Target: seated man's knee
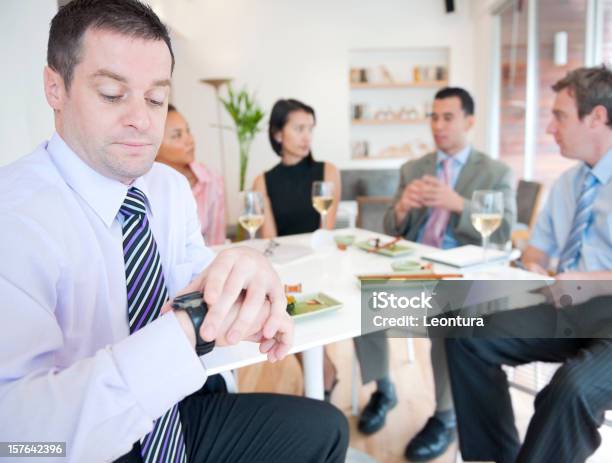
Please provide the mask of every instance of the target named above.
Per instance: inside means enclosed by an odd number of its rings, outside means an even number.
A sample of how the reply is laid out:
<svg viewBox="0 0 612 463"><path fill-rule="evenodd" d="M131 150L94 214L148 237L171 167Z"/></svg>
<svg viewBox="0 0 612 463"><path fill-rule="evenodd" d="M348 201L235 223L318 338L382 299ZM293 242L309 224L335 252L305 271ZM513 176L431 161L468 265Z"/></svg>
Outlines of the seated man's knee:
<svg viewBox="0 0 612 463"><path fill-rule="evenodd" d="M473 351L477 345L480 339L466 338L447 338L443 340L447 352L452 351L454 354L460 352L467 351Z"/></svg>
<svg viewBox="0 0 612 463"><path fill-rule="evenodd" d="M589 402L589 389L588 384L583 376L575 365L568 363L559 368L548 385L536 396L536 405L547 397L551 399L556 403L571 402Z"/></svg>
<svg viewBox="0 0 612 463"><path fill-rule="evenodd" d="M499 365L505 363L506 357L505 350L508 348L504 345L505 339L483 338L447 338L445 343L447 358L451 361L467 361L491 365Z"/></svg>
<svg viewBox="0 0 612 463"><path fill-rule="evenodd" d="M307 441L302 443L317 461L329 463L339 463L344 461L348 446L349 436L348 421L339 409L328 403L321 401L309 399L300 399L299 437Z"/></svg>
<svg viewBox="0 0 612 463"><path fill-rule="evenodd" d="M338 408L325 402L320 402L316 417L317 427L322 426L321 433L327 435L335 437L339 445L348 446L349 434L349 427L347 418L344 415Z"/></svg>

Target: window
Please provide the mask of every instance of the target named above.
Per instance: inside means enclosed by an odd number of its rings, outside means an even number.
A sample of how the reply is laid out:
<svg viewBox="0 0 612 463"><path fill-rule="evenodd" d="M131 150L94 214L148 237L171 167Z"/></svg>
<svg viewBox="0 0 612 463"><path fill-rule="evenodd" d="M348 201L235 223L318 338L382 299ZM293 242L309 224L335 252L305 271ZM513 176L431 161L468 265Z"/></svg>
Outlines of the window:
<svg viewBox="0 0 612 463"><path fill-rule="evenodd" d="M561 157L559 150L551 135L546 134L546 128L550 120L552 107L555 95L550 87L570 70L585 65L585 45L587 0L539 0L537 4L538 67L537 72L537 127L535 131L535 156L532 167L533 179L544 184L545 188L551 185L558 176L576 162ZM528 25L528 1L515 0L508 2L508 7L500 13L501 35L500 152L500 159L510 165L517 178L522 178L525 171L525 115L527 106L526 97ZM559 65L554 63L554 39L557 32L567 32L567 64ZM606 0L611 6L607 14L612 15L612 0ZM612 37L612 26L608 25L608 34ZM612 55L612 42L608 49Z"/></svg>

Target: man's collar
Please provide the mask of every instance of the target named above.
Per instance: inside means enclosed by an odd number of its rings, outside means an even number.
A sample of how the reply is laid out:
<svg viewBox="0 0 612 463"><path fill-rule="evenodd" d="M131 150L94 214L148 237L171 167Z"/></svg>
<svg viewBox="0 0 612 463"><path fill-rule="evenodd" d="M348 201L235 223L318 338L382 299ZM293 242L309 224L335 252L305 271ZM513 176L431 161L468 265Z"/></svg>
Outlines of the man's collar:
<svg viewBox="0 0 612 463"><path fill-rule="evenodd" d="M612 149L610 149L595 165L594 167L590 168L585 163L584 166L585 168L590 170L591 173L597 178L601 185L607 184L612 178Z"/></svg>
<svg viewBox="0 0 612 463"><path fill-rule="evenodd" d="M111 226L127 194L128 186L116 180L107 177L94 170L79 157L65 142L58 133L54 133L47 145L46 149L64 179L71 189L83 199L102 220L107 227ZM154 213L145 179L139 176L132 184L143 192L147 198L149 211Z"/></svg>
<svg viewBox="0 0 612 463"><path fill-rule="evenodd" d="M469 156L472 150L472 146L468 145L467 146L455 154L456 155L451 156L438 149L437 152L437 163L439 163L446 159L451 158L463 165L466 163Z"/></svg>

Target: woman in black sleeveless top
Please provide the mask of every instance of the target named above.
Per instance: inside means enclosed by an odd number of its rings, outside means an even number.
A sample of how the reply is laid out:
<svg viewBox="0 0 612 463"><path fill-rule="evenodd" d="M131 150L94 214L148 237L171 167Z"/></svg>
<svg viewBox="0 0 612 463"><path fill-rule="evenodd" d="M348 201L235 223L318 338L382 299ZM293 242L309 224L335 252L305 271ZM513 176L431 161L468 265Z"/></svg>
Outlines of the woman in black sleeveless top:
<svg viewBox="0 0 612 463"><path fill-rule="evenodd" d="M265 218L262 228L262 237L267 238L316 231L320 226L320 214L312 207L311 191L313 182L322 180L334 183L334 201L326 217L326 228L332 229L335 224L336 213L340 196L340 179L338 169L332 163L315 161L312 156L311 149L312 134L315 124L315 113L311 107L293 99L277 101L272 110L269 123L269 138L273 149L282 160L274 167L256 178L253 189L261 192L266 201Z"/></svg>
<svg viewBox="0 0 612 463"><path fill-rule="evenodd" d="M282 160L274 167L256 178L253 189L262 193L265 202L264 221L261 232L264 238L311 232L320 228L320 216L312 205L311 192L313 182L322 180L334 183L334 200L326 218L326 228L334 228L337 209L340 196L340 177L337 168L331 163L314 161L311 151L312 134L315 124L315 113L311 107L297 100L278 100L273 107L269 123L269 138L273 149ZM324 362L324 385L326 400L329 400L332 392L337 383L337 371L325 349Z"/></svg>

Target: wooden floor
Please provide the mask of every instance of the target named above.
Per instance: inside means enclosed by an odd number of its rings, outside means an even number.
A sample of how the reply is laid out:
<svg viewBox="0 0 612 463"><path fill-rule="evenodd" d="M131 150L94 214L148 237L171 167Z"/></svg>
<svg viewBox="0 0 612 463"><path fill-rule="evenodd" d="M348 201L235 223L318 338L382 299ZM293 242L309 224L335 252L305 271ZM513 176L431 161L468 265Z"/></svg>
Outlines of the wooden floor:
<svg viewBox="0 0 612 463"><path fill-rule="evenodd" d="M366 453L379 462L392 463L404 462L403 453L406 444L421 428L432 413L434 406L433 383L429 357L429 341L425 339L414 339L415 363L408 364L406 339L390 339L391 349L391 364L392 378L398 391L399 405L388 415L386 427L374 435L367 437L360 434L356 429L356 418L351 416L351 381L353 350L353 341L345 341L328 346L328 351L338 369L339 382L331 401L349 417L351 432L350 446ZM241 392L273 392L298 395L303 394L303 384L301 371L296 359L292 356L276 364L263 363L239 370L239 387ZM525 393L513 390L513 399L519 432L523 435L533 410L533 396ZM589 459L589 463L602 463L612 461L612 429L606 426L602 427L603 443L594 456ZM431 462L436 463L455 463L457 446L455 442L444 455ZM360 387L360 408L366 404L374 386Z"/></svg>
<svg viewBox="0 0 612 463"><path fill-rule="evenodd" d="M397 389L399 400L398 406L389 413L385 428L373 436L365 437L356 430L356 417L350 417L351 407L351 382L353 347L352 341L345 341L328 346L328 351L338 369L339 382L331 401L348 416L351 427L351 446L368 454L380 462L404 462L403 453L406 443L423 425L432 412L434 404L432 376L428 360L429 341L420 339L415 341L416 362L408 364L406 339L391 339L391 364L392 377ZM241 369L239 373L239 387L242 392L262 391L292 394L303 394L303 384L301 371L298 363L293 356L273 365L265 363ZM364 406L373 390L373 385L360 388L360 407ZM449 463L455 461L455 445L445 455L433 463Z"/></svg>

